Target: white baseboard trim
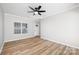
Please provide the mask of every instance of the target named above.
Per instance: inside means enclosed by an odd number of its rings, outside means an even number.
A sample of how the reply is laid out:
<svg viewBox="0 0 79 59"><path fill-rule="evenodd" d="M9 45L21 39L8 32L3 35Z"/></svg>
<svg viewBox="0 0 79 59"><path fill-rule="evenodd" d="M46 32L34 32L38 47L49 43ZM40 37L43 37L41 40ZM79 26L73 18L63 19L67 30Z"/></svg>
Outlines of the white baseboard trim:
<svg viewBox="0 0 79 59"><path fill-rule="evenodd" d="M20 37L19 39L15 39L4 41L5 42L9 42L13 41L20 40Z"/></svg>
<svg viewBox="0 0 79 59"><path fill-rule="evenodd" d="M36 36L30 36L26 37L15 39L3 41L6 42L8 42L20 40L27 38L25 39L31 38Z"/></svg>
<svg viewBox="0 0 79 59"><path fill-rule="evenodd" d="M0 54L1 54L4 44L4 41L0 49Z"/></svg>
<svg viewBox="0 0 79 59"><path fill-rule="evenodd" d="M42 39L54 42L67 46L74 48L79 49L79 47L70 45L68 44L57 41L53 40L49 40L49 38L43 37L41 36Z"/></svg>
<svg viewBox="0 0 79 59"><path fill-rule="evenodd" d="M2 51L0 48L0 55Z"/></svg>

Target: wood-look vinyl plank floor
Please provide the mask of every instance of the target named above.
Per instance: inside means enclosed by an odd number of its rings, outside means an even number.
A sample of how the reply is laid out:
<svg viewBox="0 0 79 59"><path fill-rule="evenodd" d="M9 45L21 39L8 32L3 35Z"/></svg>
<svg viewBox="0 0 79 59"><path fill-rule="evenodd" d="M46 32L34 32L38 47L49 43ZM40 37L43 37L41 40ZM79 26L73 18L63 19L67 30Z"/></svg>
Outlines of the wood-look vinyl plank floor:
<svg viewBox="0 0 79 59"><path fill-rule="evenodd" d="M74 48L60 44L46 40L42 39L39 37L32 37L34 38L23 39L15 41L5 43L1 54L4 55L79 55L79 49Z"/></svg>

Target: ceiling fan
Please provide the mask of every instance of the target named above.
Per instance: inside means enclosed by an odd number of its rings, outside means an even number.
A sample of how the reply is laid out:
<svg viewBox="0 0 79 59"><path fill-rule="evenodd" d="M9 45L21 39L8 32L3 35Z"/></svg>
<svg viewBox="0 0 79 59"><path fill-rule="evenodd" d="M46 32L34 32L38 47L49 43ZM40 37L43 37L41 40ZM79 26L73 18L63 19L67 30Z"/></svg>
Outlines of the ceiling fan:
<svg viewBox="0 0 79 59"><path fill-rule="evenodd" d="M40 10L42 6L38 5L40 6L33 8L29 6L29 8L33 11L28 11L29 13L33 13L33 15L39 14L37 15L43 15L40 13L45 12L47 11L43 10Z"/></svg>

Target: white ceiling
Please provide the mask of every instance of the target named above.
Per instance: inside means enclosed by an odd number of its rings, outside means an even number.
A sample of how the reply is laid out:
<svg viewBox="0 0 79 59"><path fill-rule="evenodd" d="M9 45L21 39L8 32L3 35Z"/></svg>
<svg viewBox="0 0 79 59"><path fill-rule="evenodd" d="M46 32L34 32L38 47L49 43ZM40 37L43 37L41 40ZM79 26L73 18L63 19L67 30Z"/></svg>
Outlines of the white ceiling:
<svg viewBox="0 0 79 59"><path fill-rule="evenodd" d="M39 4L35 3L1 3L0 5L1 5L5 13L9 13L19 16L30 17L37 18L41 18L46 17L57 14L57 13L61 13L62 12L73 8L78 7L79 4L75 3L37 3ZM31 10L27 7L29 6L36 7L40 6L38 5L42 5L42 8L40 8L47 11L44 13L42 13L41 17L40 15L36 15L34 17L32 13L29 13L27 12Z"/></svg>

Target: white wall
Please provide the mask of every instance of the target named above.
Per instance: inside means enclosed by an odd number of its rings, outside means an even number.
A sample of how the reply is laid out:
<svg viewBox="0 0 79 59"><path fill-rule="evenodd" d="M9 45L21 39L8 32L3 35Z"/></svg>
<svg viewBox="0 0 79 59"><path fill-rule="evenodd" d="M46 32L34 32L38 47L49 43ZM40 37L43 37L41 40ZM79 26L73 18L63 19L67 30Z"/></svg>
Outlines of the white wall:
<svg viewBox="0 0 79 59"><path fill-rule="evenodd" d="M48 40L57 42L62 44L69 45L70 46L79 48L79 10L78 12L79 8L76 8L76 9L65 12L62 13L57 15L46 18L41 20L41 38L46 39Z"/></svg>
<svg viewBox="0 0 79 59"><path fill-rule="evenodd" d="M3 12L1 7L0 10L0 53L2 48L4 38L3 37Z"/></svg>
<svg viewBox="0 0 79 59"><path fill-rule="evenodd" d="M20 39L27 38L35 36L34 34L35 26L36 22L31 18L23 17L10 14L7 14L6 12L5 17L5 42L10 41L19 40ZM26 34L14 34L14 22L27 23L27 28L28 26L27 30L28 28L28 33Z"/></svg>

